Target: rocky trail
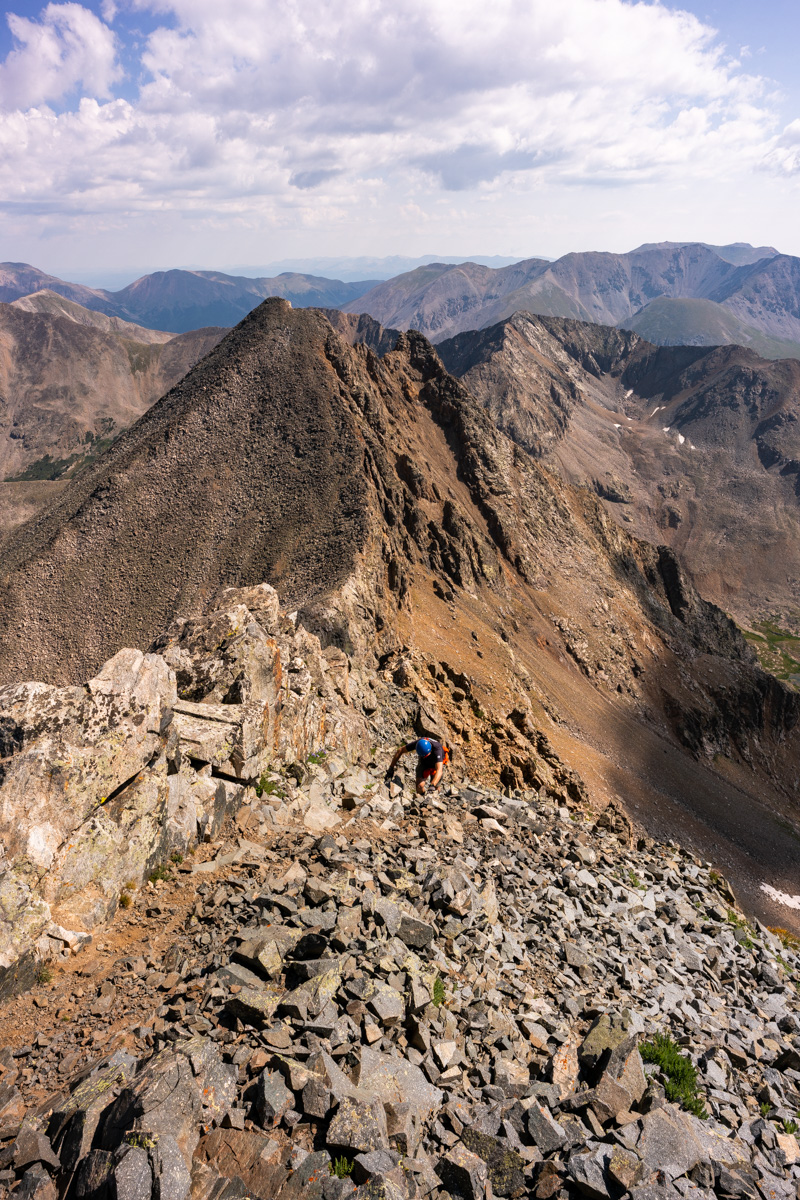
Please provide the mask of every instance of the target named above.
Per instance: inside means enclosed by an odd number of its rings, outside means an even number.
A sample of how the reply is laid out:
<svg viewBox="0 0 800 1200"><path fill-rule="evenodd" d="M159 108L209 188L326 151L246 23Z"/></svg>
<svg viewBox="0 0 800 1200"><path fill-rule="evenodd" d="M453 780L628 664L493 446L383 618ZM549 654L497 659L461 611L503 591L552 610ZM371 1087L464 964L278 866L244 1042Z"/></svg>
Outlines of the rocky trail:
<svg viewBox="0 0 800 1200"><path fill-rule="evenodd" d="M0 1024L0 1181L5 1194L30 1197L294 1198L496 1196L661 1200L674 1196L775 1199L796 1194L800 1165L795 1122L800 1104L799 958L772 933L743 919L723 878L690 854L639 835L613 806L598 817L582 804L527 790L506 794L462 779L423 799L334 753L317 752L302 770L268 772L218 840L154 873L89 947L54 964L52 976L6 1006ZM669 1077L639 1049L664 1034L696 1070L697 1094L683 1093L700 1118L675 1101Z"/></svg>

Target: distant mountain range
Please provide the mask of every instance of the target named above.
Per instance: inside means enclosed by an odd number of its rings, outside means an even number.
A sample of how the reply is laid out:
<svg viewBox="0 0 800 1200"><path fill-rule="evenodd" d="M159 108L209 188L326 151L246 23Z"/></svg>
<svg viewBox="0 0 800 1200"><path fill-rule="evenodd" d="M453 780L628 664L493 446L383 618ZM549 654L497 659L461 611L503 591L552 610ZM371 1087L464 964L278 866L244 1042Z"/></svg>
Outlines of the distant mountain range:
<svg viewBox="0 0 800 1200"><path fill-rule="evenodd" d="M235 277L218 272L171 270L146 275L119 291L113 292L64 281L23 263L2 263L0 267L0 301L12 302L43 290L58 294L88 309L156 330L178 333L211 326L232 327L268 296L278 296L289 300L294 307L339 307L373 287L374 279L356 283L291 273L272 278Z"/></svg>
<svg viewBox="0 0 800 1200"><path fill-rule="evenodd" d="M230 268L232 274L249 274L277 275L287 272L299 272L318 276L333 277L345 281L360 281L365 279L384 280L433 262L455 264L467 261L494 268L500 268L520 261L519 256L485 255L443 255L430 254L417 257L398 255L379 257L366 256L352 257L329 257L285 259L258 267L242 267Z"/></svg>
<svg viewBox="0 0 800 1200"><path fill-rule="evenodd" d="M533 258L513 263L500 258L466 262L426 262L387 279L373 276L356 281L295 272L254 277L210 271L168 270L145 275L116 292L61 280L27 264L0 263L0 301L17 302L46 291L117 321L171 334L209 326L232 327L269 295L288 299L294 307L316 307L368 314L387 328L417 329L435 343L470 329L485 329L519 311L629 328L657 345L693 345L742 344L769 358L800 357L800 260L768 246L667 242L646 244L626 254L591 252L568 254L559 259ZM414 260L395 258L308 260L346 272L349 265L378 273Z"/></svg>
<svg viewBox="0 0 800 1200"><path fill-rule="evenodd" d="M595 253L569 254L553 262L533 258L496 271L476 264L430 264L380 284L343 308L346 312L365 311L381 323L401 329L416 328L436 343L465 330L488 327L518 311L634 328L663 344L717 344L721 341L742 341L773 357L796 356L800 339L800 259L778 253L774 248L664 243L644 246L626 254ZM705 302L690 311L672 302L690 299ZM653 302L659 303L654 315L648 311Z"/></svg>

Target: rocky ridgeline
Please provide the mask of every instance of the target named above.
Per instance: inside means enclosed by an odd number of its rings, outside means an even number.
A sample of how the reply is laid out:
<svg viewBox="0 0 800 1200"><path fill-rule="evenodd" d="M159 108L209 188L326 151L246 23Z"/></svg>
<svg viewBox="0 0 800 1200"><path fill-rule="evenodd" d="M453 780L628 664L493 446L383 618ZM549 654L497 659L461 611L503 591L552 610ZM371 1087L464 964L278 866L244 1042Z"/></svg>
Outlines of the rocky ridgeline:
<svg viewBox="0 0 800 1200"><path fill-rule="evenodd" d="M725 881L690 854L634 835L626 818L612 807L599 817L531 790L505 794L463 781L423 800L332 751L265 775L216 846L202 845L166 878L136 891L131 911L153 932L174 912L179 889L192 890L173 943L163 956L123 956L55 1021L45 1011L30 1043L0 1051L0 1180L14 1196L176 1200L254 1197L305 1200L519 1197L653 1200L776 1199L797 1195L800 1151L792 1130L800 1102L799 958L770 932L741 918ZM639 1050L664 1035L660 1065Z"/></svg>

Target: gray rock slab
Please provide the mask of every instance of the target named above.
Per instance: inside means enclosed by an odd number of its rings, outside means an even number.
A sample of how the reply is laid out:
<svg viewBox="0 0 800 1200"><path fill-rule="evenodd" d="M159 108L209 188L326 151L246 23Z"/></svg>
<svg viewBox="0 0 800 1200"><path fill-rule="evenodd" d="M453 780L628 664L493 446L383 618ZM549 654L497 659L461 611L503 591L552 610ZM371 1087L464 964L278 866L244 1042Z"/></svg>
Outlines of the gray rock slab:
<svg viewBox="0 0 800 1200"><path fill-rule="evenodd" d="M330 1123L326 1137L328 1147L334 1150L338 1149L363 1153L375 1150L389 1150L389 1143L386 1119L383 1104L377 1097L367 1102L346 1097L340 1103Z"/></svg>
<svg viewBox="0 0 800 1200"><path fill-rule="evenodd" d="M421 1070L406 1059L392 1056L364 1047L362 1051L356 1080L359 1090L379 1097L384 1104L409 1104L424 1118L439 1108L443 1100L443 1092L428 1082Z"/></svg>
<svg viewBox="0 0 800 1200"><path fill-rule="evenodd" d="M528 1109L527 1118L528 1130L531 1137L544 1156L561 1149L567 1139L564 1129L552 1116L548 1109L535 1100Z"/></svg>

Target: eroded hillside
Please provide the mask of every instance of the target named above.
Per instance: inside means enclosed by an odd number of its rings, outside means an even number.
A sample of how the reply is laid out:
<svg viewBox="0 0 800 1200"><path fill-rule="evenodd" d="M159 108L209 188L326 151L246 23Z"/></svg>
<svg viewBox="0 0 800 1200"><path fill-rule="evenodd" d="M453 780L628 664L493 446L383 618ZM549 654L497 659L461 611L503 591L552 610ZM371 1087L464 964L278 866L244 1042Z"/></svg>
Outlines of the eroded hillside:
<svg viewBox="0 0 800 1200"><path fill-rule="evenodd" d="M768 363L742 347L653 347L634 334L610 328L520 313L491 329L459 335L438 347L445 363L483 403L501 429L570 482L591 487L617 521L651 542L670 545L691 573L701 593L735 615L745 626L777 615L792 624L796 621L800 575L800 497L798 493L800 368L794 359Z"/></svg>
<svg viewBox="0 0 800 1200"><path fill-rule="evenodd" d="M21 305L0 303L0 479L30 481L58 479L99 453L124 429L134 423L161 394L181 378L220 338L222 330L206 329L178 336L141 329L88 310L59 296L42 293Z"/></svg>

